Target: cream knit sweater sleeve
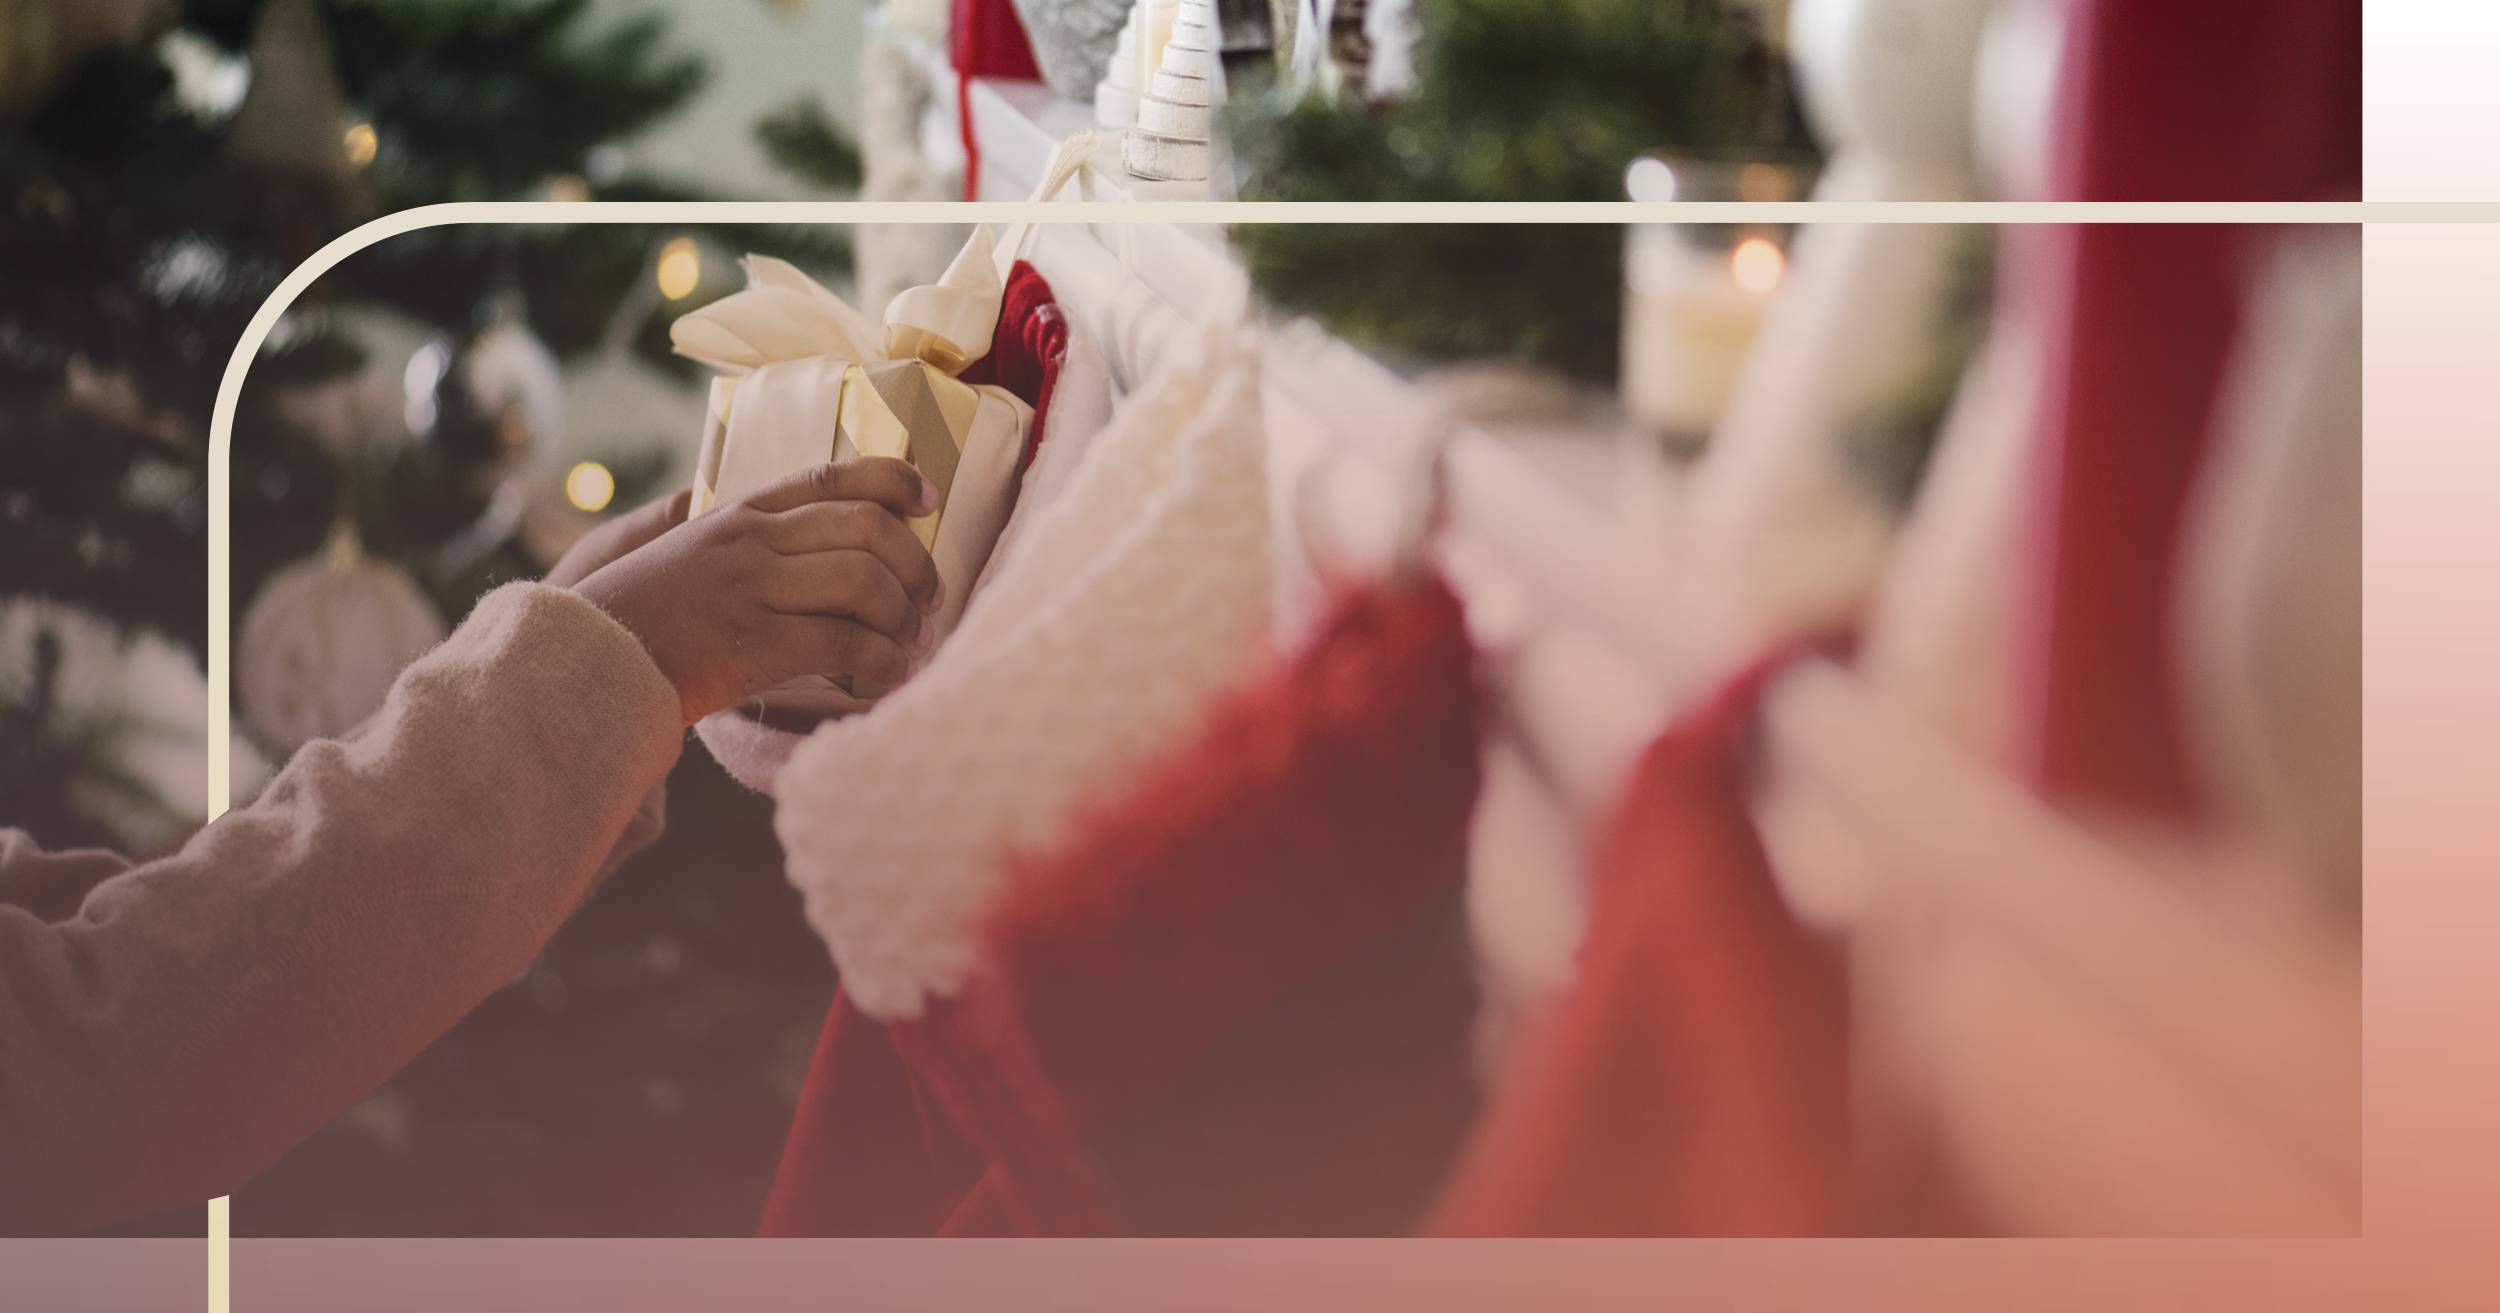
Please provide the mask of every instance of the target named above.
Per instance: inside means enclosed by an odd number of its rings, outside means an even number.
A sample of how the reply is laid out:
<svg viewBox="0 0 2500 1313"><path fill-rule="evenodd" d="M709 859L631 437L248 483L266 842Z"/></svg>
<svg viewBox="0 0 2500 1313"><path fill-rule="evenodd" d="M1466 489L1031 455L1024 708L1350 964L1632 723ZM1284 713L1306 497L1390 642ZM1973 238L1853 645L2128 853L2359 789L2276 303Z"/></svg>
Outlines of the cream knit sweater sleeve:
<svg viewBox="0 0 2500 1313"><path fill-rule="evenodd" d="M170 856L136 865L99 852L40 853L23 832L0 830L0 1234L63 1233L227 1192L384 1080L530 961L618 852L657 833L650 800L684 739L676 695L630 634L585 599L543 584L512 584L486 597L453 636L402 674L383 709L348 739L307 744L254 803L223 816Z"/></svg>

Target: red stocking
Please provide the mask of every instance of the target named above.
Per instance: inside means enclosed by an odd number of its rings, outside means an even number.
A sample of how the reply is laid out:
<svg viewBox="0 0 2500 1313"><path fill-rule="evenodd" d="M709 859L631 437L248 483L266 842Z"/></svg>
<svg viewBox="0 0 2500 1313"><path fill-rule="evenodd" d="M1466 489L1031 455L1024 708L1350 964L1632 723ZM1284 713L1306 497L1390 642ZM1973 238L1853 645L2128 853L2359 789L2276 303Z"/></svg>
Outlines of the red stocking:
<svg viewBox="0 0 2500 1313"><path fill-rule="evenodd" d="M963 200L977 201L980 157L971 108L971 84L977 78L1036 80L1040 73L1019 15L1009 0L951 0L949 57L957 79L957 108L961 138L966 153Z"/></svg>
<svg viewBox="0 0 2500 1313"><path fill-rule="evenodd" d="M1741 679L1662 736L1644 756L1598 858L1578 976L1559 1001L1469 1149L1465 1167L1435 1213L1433 1229L1445 1235L1796 1236L1837 1233L1850 1223L1845 994L1837 957L1794 922L1775 886L1748 808L1749 741L1756 700L1772 663Z"/></svg>
<svg viewBox="0 0 2500 1313"><path fill-rule="evenodd" d="M2264 230L2225 226L2082 225L2024 236L2050 322L2032 594L2039 599L2023 635L2033 740L2022 748L2040 784L2050 795L2183 816L2197 806L2177 725L2172 610L2184 513ZM2357 195L2360 177L2360 0L2080 0L2062 97L2054 187L2057 199L2271 201Z"/></svg>
<svg viewBox="0 0 2500 1313"><path fill-rule="evenodd" d="M1474 997L1460 905L1478 748L1473 661L1456 599L1438 583L1347 596L1300 657L1277 666L1218 705L1200 738L1143 773L1134 789L1080 823L1056 850L1016 864L987 936L987 965L963 994L890 1031L891 1049L856 1042L850 1016L830 1023L765 1225L773 1233L898 1230L926 1224L932 1195L956 1201L939 1231L1042 1234L1396 1234L1411 1229L1439 1182L1475 1110L1468 1049ZM846 1058L872 1089L852 1091Z"/></svg>
<svg viewBox="0 0 2500 1313"><path fill-rule="evenodd" d="M1071 328L1047 281L1028 262L1017 261L1010 271L990 352L967 368L961 376L965 382L997 384L1033 406L1033 416L1021 465L1029 468L1042 443L1052 391L1066 354Z"/></svg>

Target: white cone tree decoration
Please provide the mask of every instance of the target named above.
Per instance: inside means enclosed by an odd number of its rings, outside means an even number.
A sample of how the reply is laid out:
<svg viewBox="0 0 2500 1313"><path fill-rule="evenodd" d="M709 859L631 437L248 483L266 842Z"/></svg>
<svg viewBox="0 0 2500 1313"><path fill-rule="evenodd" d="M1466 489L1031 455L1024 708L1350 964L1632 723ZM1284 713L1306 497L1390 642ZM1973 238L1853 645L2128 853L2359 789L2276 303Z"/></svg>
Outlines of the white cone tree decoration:
<svg viewBox="0 0 2500 1313"><path fill-rule="evenodd" d="M1123 160L1129 173L1152 180L1201 181L1208 179L1216 81L1219 67L1212 0L1182 0L1150 81L1138 99L1136 123L1127 130Z"/></svg>
<svg viewBox="0 0 2500 1313"><path fill-rule="evenodd" d="M1095 117L1097 125L1108 130L1124 130L1134 123L1138 107L1139 91L1136 73L1140 19L1141 4L1132 6L1116 40L1115 48L1095 91Z"/></svg>

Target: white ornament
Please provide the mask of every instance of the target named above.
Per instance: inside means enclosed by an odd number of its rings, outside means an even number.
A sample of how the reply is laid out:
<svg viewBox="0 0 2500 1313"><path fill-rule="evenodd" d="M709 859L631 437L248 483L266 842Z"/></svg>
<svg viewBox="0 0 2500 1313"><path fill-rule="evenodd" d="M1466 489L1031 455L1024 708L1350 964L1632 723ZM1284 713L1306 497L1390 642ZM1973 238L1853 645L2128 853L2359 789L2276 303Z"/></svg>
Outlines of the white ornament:
<svg viewBox="0 0 2500 1313"><path fill-rule="evenodd" d="M561 445L565 435L565 386L562 369L550 350L513 314L485 330L471 345L461 363L461 375L479 412L498 417L506 447L527 450L534 457L545 457Z"/></svg>
<svg viewBox="0 0 2500 1313"><path fill-rule="evenodd" d="M445 638L446 626L434 606L400 567L366 557L344 527L321 556L285 568L266 583L244 617L236 648L236 684L250 728L272 750L289 753L307 741L342 735L379 709L393 681L410 661Z"/></svg>

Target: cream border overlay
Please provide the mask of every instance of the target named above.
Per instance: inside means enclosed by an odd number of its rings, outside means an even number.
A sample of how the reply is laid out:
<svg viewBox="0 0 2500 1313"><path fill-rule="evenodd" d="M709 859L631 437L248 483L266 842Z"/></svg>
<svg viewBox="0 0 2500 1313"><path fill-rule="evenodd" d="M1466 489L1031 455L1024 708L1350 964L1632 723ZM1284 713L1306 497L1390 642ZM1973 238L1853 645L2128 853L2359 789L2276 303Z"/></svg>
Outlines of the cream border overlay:
<svg viewBox="0 0 2500 1313"><path fill-rule="evenodd" d="M231 440L239 395L250 365L282 316L308 287L350 255L395 235L448 224L580 224L1039 223L1217 225L1256 223L1467 224L1792 224L1816 222L1907 224L2182 223L2211 224L2500 223L2500 203L2430 202L2141 203L1917 202L1670 203L1104 202L852 202L462 202L419 207L379 217L333 240L287 276L249 321L234 349L217 395L210 427L208 581L208 815L212 820L229 809L231 707ZM219 1197L207 1205L208 1312L230 1313L231 1198Z"/></svg>

